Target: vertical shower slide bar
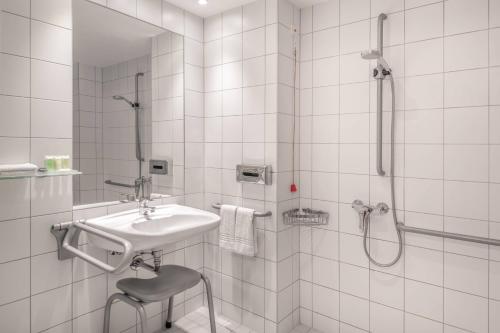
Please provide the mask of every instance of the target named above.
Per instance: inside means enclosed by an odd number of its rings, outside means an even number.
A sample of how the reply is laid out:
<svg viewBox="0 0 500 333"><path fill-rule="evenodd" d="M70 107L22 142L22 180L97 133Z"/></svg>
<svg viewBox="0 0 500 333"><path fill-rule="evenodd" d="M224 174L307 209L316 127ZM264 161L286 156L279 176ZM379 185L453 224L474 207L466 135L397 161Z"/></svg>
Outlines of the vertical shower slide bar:
<svg viewBox="0 0 500 333"><path fill-rule="evenodd" d="M376 146L377 154L376 158L377 170L378 175L383 176L386 174L382 167L383 143L383 79L377 79L377 128L376 132L377 138ZM383 57L383 21L387 18L387 14L381 13L378 17L378 28L377 49L381 57ZM377 64L380 62L377 60Z"/></svg>

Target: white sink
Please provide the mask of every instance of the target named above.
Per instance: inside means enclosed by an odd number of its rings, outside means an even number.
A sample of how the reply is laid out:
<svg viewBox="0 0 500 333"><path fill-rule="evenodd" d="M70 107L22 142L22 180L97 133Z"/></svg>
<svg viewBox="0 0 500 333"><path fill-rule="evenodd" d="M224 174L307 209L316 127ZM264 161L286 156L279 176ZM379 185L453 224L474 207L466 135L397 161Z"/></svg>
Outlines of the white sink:
<svg viewBox="0 0 500 333"><path fill-rule="evenodd" d="M115 235L131 242L134 251L158 249L165 245L184 240L218 227L220 220L218 215L205 211L189 207L173 204L169 205L156 206L154 211L147 215L140 214L138 209L126 211L88 220L84 223L90 226ZM121 247L111 242L96 236L88 234L89 241L99 247L107 250L122 251Z"/></svg>

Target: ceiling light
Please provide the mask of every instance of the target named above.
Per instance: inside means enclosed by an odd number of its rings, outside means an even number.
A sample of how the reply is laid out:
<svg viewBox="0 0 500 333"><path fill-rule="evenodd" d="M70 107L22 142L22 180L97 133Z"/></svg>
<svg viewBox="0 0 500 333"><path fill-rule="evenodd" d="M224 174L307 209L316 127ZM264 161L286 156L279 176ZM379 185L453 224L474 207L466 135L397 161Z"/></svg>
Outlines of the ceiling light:
<svg viewBox="0 0 500 333"><path fill-rule="evenodd" d="M198 0L198 4L201 5L207 5L208 3L208 1L206 0Z"/></svg>

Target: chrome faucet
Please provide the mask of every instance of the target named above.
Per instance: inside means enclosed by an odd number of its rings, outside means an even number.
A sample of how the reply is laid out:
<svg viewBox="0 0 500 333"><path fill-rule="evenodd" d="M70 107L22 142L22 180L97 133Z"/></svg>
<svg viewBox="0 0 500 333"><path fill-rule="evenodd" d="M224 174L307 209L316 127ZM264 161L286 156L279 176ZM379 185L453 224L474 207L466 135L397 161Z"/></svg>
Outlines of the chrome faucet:
<svg viewBox="0 0 500 333"><path fill-rule="evenodd" d="M363 232L367 226L367 217L373 214L376 215L382 215L386 214L389 210L388 204L382 203L378 203L376 206L366 205L360 200L354 200L352 204L352 208L359 214L359 229Z"/></svg>
<svg viewBox="0 0 500 333"><path fill-rule="evenodd" d="M139 208L140 214L147 215L154 212L155 208L148 205L151 200L152 188L152 177L141 176L135 180L135 195L136 199L139 203Z"/></svg>

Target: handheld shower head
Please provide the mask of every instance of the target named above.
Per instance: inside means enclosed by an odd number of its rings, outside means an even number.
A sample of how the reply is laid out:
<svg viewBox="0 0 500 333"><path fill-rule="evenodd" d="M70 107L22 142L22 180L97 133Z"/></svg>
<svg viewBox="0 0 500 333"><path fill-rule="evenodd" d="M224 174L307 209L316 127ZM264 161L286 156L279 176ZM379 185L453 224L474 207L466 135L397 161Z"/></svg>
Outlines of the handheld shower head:
<svg viewBox="0 0 500 333"><path fill-rule="evenodd" d="M135 107L135 104L126 98L120 95L115 95L114 94L113 99L118 100L122 100L126 102L128 104L133 108Z"/></svg>
<svg viewBox="0 0 500 333"><path fill-rule="evenodd" d="M379 64L387 70L390 70L390 67L386 60L382 57L381 53L377 50L366 50L361 52L361 56L363 59L370 60L377 60L378 64Z"/></svg>

